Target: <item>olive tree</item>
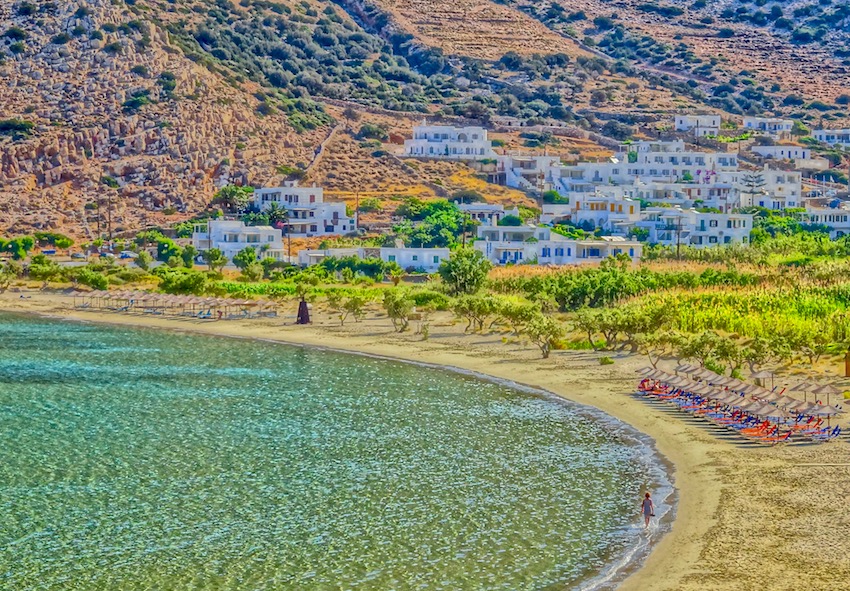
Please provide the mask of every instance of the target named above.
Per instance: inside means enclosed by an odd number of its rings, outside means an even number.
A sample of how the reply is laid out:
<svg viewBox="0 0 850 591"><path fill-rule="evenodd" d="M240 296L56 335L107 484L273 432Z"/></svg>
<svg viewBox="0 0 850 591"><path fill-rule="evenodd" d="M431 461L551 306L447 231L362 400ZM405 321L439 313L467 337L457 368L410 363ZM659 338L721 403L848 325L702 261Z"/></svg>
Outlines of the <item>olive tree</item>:
<svg viewBox="0 0 850 591"><path fill-rule="evenodd" d="M474 294L482 287L492 266L490 262L484 258L483 254L479 251L468 248L463 248L454 252L448 260L443 261L438 270L439 275L451 294Z"/></svg>

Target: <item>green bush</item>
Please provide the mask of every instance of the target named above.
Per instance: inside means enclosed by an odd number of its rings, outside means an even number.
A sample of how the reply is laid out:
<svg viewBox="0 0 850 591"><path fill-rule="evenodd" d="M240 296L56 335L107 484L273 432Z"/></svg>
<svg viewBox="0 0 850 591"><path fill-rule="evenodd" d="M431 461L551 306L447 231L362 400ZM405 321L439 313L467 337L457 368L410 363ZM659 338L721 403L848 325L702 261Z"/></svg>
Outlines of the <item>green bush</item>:
<svg viewBox="0 0 850 591"><path fill-rule="evenodd" d="M411 292L411 297L417 307L430 307L436 310L443 311L448 310L450 306L450 299L443 293L431 290L416 290Z"/></svg>

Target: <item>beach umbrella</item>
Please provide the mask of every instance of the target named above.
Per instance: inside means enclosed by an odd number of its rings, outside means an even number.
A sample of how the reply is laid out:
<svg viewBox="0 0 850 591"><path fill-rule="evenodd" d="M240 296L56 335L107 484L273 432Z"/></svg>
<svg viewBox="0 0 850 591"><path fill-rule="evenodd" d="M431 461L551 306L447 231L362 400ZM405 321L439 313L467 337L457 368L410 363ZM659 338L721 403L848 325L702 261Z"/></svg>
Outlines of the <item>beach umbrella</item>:
<svg viewBox="0 0 850 591"><path fill-rule="evenodd" d="M770 402L774 402L783 396L777 392L760 389L760 392L753 392L752 396L760 400Z"/></svg>
<svg viewBox="0 0 850 591"><path fill-rule="evenodd" d="M773 387L773 381L775 374L767 370L761 370L761 371L751 374L751 378L759 380L763 380L767 378L771 378L771 387Z"/></svg>
<svg viewBox="0 0 850 591"><path fill-rule="evenodd" d="M726 385L727 387L736 391L739 391L747 385L745 382L736 378L730 378Z"/></svg>
<svg viewBox="0 0 850 591"><path fill-rule="evenodd" d="M821 405L815 403L809 402L802 402L797 405L792 405L788 407L798 414L807 415L811 416L811 411L821 408Z"/></svg>
<svg viewBox="0 0 850 591"><path fill-rule="evenodd" d="M807 400L807 393L818 387L818 384L808 381L804 381L789 389L789 391L798 392L803 392L804 396L804 400Z"/></svg>
<svg viewBox="0 0 850 591"><path fill-rule="evenodd" d="M764 404L763 407L754 413L765 418L777 421L783 419L789 418L792 416L789 412L770 404Z"/></svg>
<svg viewBox="0 0 850 591"><path fill-rule="evenodd" d="M798 399L784 395L773 401L773 403L780 407L792 409L806 403L806 401L801 401Z"/></svg>
<svg viewBox="0 0 850 591"><path fill-rule="evenodd" d="M830 425L830 421L831 417L840 414L844 413L844 411L837 407L829 405L824 405L817 409L814 409L808 413L812 416L826 416L828 420L828 426Z"/></svg>
<svg viewBox="0 0 850 591"><path fill-rule="evenodd" d="M830 403L830 396L835 395L842 394L843 390L834 386L830 384L819 386L811 390L815 394L819 396L826 393L827 399L827 405L831 404Z"/></svg>

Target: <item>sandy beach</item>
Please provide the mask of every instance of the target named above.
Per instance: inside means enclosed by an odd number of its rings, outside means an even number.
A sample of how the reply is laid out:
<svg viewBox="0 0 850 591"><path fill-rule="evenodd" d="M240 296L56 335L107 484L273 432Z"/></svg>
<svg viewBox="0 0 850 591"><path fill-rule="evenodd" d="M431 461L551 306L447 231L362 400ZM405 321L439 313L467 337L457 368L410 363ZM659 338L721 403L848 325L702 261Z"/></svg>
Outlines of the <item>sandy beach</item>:
<svg viewBox="0 0 850 591"><path fill-rule="evenodd" d="M106 311L74 309L68 296L35 292L10 292L0 295L0 309L90 321L194 331L209 334L264 339L350 351L459 368L544 389L571 400L598 408L653 438L659 452L671 462L679 504L672 530L657 543L643 565L618 588L625 590L742 590L841 589L850 578L850 541L844 533L850 517L845 498L850 490L850 449L844 441L816 446L758 447L720 438L699 423L662 406L652 405L631 395L637 382L635 369L647 364L644 358L625 355L612 356L615 364L602 366L595 352L553 351L551 359L541 360L537 349L503 331L481 334L463 334L464 322L456 322L448 312L432 317L428 341L413 332L394 333L389 319L373 311L361 322L348 321L344 326L317 307L311 326L295 326L293 313L274 319L221 321L166 318Z"/></svg>

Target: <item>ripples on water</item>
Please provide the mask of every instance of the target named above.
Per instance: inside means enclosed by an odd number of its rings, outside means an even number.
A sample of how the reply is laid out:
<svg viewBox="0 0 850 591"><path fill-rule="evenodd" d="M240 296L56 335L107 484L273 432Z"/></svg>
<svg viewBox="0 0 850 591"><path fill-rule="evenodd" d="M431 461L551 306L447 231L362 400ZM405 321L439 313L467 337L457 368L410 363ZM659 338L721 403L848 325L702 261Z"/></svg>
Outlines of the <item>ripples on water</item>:
<svg viewBox="0 0 850 591"><path fill-rule="evenodd" d="M597 421L574 407L452 373L372 359L266 343L3 316L0 325L0 589L29 590L408 590L529 590L570 588L634 544L639 488L646 478L646 450L623 438L614 426Z"/></svg>

